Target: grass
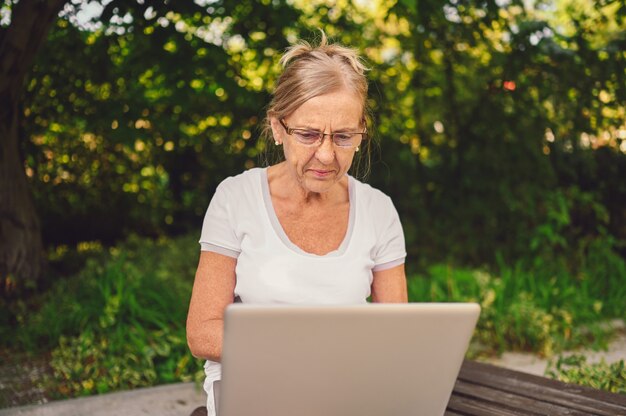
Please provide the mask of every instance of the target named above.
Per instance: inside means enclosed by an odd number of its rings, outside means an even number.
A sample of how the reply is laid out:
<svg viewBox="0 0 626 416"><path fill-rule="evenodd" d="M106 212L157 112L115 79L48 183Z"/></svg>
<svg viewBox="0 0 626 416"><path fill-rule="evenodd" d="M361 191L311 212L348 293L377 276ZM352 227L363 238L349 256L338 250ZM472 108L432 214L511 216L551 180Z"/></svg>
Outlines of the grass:
<svg viewBox="0 0 626 416"><path fill-rule="evenodd" d="M49 398L74 397L178 381L202 380L202 361L191 357L186 344L184 324L198 255L196 235L151 241L135 237L108 251L97 244L84 244L74 249L61 248L51 255L52 260L74 272L70 277L60 278L48 289L25 300L0 300L0 348L5 351L21 351L29 354L50 355L51 374L41 382ZM604 347L612 335L602 323L612 318L624 318L623 306L626 302L626 268L622 259L600 247L590 253L586 265L576 275L557 268L543 267L534 269L518 264L512 267L502 265L495 271L469 269L447 265L434 265L424 272L411 274L408 279L410 301L472 301L480 303L483 308L469 355L475 357L513 350L532 351L549 357L564 349L580 346ZM622 374L623 369L610 367L592 371L580 364L581 371L568 379L579 381L591 381L600 374ZM572 369L563 364L554 371L554 378Z"/></svg>

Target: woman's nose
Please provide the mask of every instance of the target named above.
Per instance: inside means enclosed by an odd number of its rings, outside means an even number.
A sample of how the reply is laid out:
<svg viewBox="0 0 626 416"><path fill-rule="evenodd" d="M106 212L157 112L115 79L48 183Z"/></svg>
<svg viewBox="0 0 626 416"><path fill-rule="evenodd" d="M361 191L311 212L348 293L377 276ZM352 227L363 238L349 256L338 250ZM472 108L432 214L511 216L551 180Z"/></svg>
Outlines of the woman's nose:
<svg viewBox="0 0 626 416"><path fill-rule="evenodd" d="M328 164L332 162L335 157L335 153L334 144L331 136L324 136L322 143L319 146L316 151L316 156L319 161L323 163Z"/></svg>

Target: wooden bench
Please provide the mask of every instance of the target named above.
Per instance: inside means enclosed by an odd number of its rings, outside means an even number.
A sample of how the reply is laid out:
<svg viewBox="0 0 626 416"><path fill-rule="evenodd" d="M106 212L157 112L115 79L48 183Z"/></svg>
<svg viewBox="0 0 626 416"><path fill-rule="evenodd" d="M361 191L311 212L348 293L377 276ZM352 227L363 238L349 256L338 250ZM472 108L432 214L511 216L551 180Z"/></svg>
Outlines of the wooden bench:
<svg viewBox="0 0 626 416"><path fill-rule="evenodd" d="M461 369L445 414L447 416L467 415L476 416L498 416L547 415L551 416L568 415L572 416L581 415L626 416L626 395L610 393L586 387L579 386L486 364L466 360Z"/></svg>

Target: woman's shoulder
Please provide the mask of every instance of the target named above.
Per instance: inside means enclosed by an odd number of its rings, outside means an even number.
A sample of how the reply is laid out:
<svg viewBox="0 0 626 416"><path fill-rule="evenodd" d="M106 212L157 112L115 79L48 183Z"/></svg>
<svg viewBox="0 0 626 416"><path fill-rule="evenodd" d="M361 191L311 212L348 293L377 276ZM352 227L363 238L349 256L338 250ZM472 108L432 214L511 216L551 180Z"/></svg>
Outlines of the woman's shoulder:
<svg viewBox="0 0 626 416"><path fill-rule="evenodd" d="M366 183L353 179L355 191L356 203L357 210L361 212L361 218L366 218L366 226L370 226L374 228L378 235L382 235L389 230L395 230L401 233L401 225L398 230L395 223L399 224L399 215L391 198L382 191Z"/></svg>
<svg viewBox="0 0 626 416"><path fill-rule="evenodd" d="M367 204L387 204L391 202L391 198L382 191L374 187L369 184L360 181L352 177L350 178L355 189L355 193L359 202Z"/></svg>
<svg viewBox="0 0 626 416"><path fill-rule="evenodd" d="M240 190L243 191L259 186L261 176L264 174L265 168L251 168L239 174L225 178L218 186L218 190L232 192Z"/></svg>

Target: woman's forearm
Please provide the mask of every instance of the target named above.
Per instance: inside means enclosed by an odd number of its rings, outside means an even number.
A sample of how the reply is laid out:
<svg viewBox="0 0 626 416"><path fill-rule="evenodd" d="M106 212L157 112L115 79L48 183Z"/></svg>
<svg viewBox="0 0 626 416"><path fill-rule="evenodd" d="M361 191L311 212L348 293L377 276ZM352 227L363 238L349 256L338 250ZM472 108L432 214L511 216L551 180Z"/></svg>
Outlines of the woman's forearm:
<svg viewBox="0 0 626 416"><path fill-rule="evenodd" d="M205 321L200 324L193 324L187 323L187 342L191 352L194 357L220 362L221 360L223 337L223 320L219 319Z"/></svg>

